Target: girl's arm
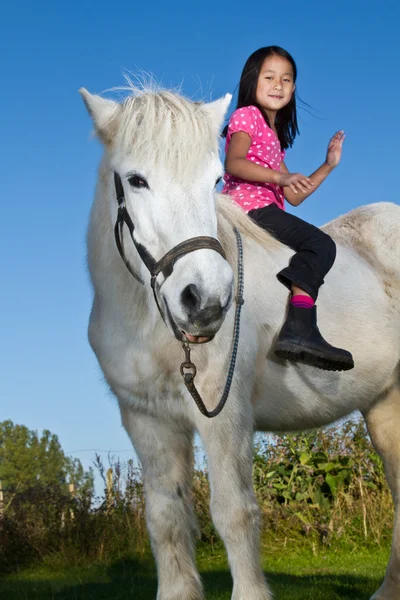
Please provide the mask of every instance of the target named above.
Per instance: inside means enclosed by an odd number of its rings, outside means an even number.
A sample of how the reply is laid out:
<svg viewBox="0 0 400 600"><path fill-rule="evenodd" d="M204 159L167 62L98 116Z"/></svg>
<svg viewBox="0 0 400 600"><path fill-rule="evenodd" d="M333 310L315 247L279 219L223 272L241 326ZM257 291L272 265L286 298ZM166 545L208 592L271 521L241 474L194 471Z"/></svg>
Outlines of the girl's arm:
<svg viewBox="0 0 400 600"><path fill-rule="evenodd" d="M311 194L313 184L309 178L297 173L291 174L286 171L277 171L254 163L246 158L251 144L251 137L246 133L240 131L232 135L227 151L225 163L225 168L226 172L241 179L253 182L273 183L282 186L288 186L292 191L294 195L298 193L306 193L309 189Z"/></svg>
<svg viewBox="0 0 400 600"><path fill-rule="evenodd" d="M331 139L328 145L326 160L315 172L311 174L309 179L311 180L313 184L312 188L306 191L294 192L291 188L287 187L284 191L285 199L293 206L298 206L319 187L326 178L340 162L343 142L345 138L345 135L343 131L338 131ZM283 160L280 167L282 173L289 173L289 172Z"/></svg>
<svg viewBox="0 0 400 600"><path fill-rule="evenodd" d="M289 187L284 188L284 195L286 200L293 206L298 206L317 189L326 178L330 174L334 167L331 167L325 163L315 171L315 172L311 174L309 178L313 184L311 189L309 189L306 191L295 192ZM282 173L289 173L289 172L284 162L282 160L280 168Z"/></svg>

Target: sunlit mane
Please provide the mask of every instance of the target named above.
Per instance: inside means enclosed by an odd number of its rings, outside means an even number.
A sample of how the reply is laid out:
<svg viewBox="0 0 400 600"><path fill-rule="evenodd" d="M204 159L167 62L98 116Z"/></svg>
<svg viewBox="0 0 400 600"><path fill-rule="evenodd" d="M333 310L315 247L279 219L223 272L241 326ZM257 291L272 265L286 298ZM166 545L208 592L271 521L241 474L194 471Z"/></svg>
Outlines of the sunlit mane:
<svg viewBox="0 0 400 600"><path fill-rule="evenodd" d="M126 152L133 152L151 164L159 163L171 170L176 175L187 177L197 169L207 166L204 162L210 152L218 153L218 143L208 114L203 108L202 103L195 103L168 90L154 89L140 89L130 86L130 94L124 101L118 119L118 126L115 136L115 142L123 147Z"/></svg>

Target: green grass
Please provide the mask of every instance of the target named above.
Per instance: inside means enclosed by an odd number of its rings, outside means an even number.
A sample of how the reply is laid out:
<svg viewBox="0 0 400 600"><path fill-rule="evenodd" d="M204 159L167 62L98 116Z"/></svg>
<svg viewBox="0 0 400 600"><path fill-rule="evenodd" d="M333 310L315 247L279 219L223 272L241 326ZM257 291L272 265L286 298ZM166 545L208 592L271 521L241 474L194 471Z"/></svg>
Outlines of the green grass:
<svg viewBox="0 0 400 600"><path fill-rule="evenodd" d="M315 556L307 550L302 553L285 553L268 556L268 551L264 552L263 563L264 569L276 599L293 600L368 600L382 580L389 555L388 551L378 550L376 553L364 551L335 553L329 552ZM100 564L84 567L57 568L48 566L27 569L2 578L0 582L0 598L6 600L126 600L130 598L137 600L154 600L156 593L156 577L152 560L139 561L128 559L108 565ZM198 563L206 591L206 600L229 600L231 596L231 579L223 551L214 550L212 555L203 549L198 552Z"/></svg>

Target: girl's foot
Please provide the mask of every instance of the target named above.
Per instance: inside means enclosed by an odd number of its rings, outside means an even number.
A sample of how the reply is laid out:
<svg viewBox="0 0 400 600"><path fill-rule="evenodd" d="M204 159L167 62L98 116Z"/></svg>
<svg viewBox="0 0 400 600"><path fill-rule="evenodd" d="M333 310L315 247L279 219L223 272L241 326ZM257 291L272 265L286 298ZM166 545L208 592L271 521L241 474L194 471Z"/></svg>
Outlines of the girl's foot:
<svg viewBox="0 0 400 600"><path fill-rule="evenodd" d="M345 350L338 348L332 346L326 342L319 331L316 320L316 306L309 308L302 308L289 303L289 309L287 318L281 330L276 344L274 350L275 354L280 358L313 366L321 369L333 371L342 371L351 369L355 366L351 353Z"/></svg>

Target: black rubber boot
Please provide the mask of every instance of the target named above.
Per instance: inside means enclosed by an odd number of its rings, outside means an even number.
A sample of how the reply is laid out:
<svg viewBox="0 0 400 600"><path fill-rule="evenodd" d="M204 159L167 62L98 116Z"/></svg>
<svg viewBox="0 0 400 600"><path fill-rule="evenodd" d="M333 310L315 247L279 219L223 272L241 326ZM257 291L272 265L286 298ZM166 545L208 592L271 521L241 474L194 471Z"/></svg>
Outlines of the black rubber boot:
<svg viewBox="0 0 400 600"><path fill-rule="evenodd" d="M354 362L351 353L345 350L333 347L324 340L317 326L317 316L316 305L310 309L297 307L290 304L287 318L281 330L276 344L274 350L275 354L280 358L313 366L324 370L337 371L348 370L354 368Z"/></svg>

